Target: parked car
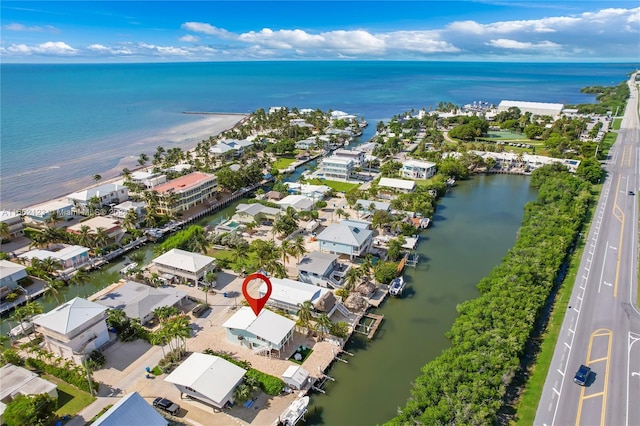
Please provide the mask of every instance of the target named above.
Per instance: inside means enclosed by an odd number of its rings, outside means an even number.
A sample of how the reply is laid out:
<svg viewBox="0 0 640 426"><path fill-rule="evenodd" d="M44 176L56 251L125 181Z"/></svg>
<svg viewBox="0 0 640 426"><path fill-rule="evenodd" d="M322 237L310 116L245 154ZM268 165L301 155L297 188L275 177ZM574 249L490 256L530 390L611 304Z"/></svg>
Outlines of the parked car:
<svg viewBox="0 0 640 426"><path fill-rule="evenodd" d="M176 415L180 409L180 406L165 398L159 397L153 401L153 406L161 409L166 412L170 413L172 415Z"/></svg>
<svg viewBox="0 0 640 426"><path fill-rule="evenodd" d="M636 194L632 191L628 191L628 195L634 195Z"/></svg>
<svg viewBox="0 0 640 426"><path fill-rule="evenodd" d="M199 318L200 317L208 310L209 306L205 304L198 304L192 311L192 312L194 316Z"/></svg>
<svg viewBox="0 0 640 426"><path fill-rule="evenodd" d="M577 384L581 386L585 386L587 384L589 377L591 373L591 368L587 366L583 365L581 365L575 375L573 380Z"/></svg>

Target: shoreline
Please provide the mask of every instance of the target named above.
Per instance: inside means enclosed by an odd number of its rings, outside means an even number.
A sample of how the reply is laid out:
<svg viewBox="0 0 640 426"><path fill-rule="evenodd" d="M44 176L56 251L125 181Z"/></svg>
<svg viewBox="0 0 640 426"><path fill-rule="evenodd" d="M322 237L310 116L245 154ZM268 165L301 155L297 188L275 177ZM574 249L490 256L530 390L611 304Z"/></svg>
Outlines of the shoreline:
<svg viewBox="0 0 640 426"><path fill-rule="evenodd" d="M141 167L137 162L140 153L144 152L151 157L157 146L162 146L166 149L179 146L184 152L192 151L200 141L234 128L250 114L232 113L209 113L202 117L189 122L162 129L146 135L132 134L123 138L116 136L102 142L102 146L110 144L112 148L80 155L62 164L51 165L39 170L28 171L14 176L0 176L0 185L2 189L2 204L4 210L23 209L63 198L69 194L106 183L114 182L122 179L121 172L123 168L128 168L132 171L150 167L150 163ZM99 173L103 178L97 183L93 182L92 176ZM29 194L29 198L17 198L24 193ZM74 169L76 176L68 171ZM8 183L13 187L7 191ZM42 185L33 184L40 181Z"/></svg>

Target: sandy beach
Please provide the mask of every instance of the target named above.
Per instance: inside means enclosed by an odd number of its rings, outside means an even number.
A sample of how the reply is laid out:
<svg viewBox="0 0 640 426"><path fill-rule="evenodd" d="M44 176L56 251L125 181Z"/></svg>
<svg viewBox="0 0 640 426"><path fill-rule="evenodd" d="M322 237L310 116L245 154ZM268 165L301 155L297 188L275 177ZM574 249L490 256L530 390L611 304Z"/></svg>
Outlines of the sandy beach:
<svg viewBox="0 0 640 426"><path fill-rule="evenodd" d="M68 152L66 160L63 164L55 164L43 169L26 171L15 175L2 175L0 179L1 199L2 209L22 209L54 199L93 185L93 175L98 174L102 176L101 184L119 176L123 168L135 169L140 167L137 162L140 153L146 153L151 157L159 145L167 149L177 146L186 151L194 148L198 142L232 128L246 116L238 114L207 114L205 115L190 115L192 121L155 132L132 134L97 142L92 146L81 152Z"/></svg>

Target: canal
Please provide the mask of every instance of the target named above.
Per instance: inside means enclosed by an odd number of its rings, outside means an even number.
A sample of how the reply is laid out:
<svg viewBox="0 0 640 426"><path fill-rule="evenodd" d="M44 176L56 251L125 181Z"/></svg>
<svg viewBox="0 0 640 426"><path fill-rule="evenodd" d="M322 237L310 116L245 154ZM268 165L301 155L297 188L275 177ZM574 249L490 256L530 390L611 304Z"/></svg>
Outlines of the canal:
<svg viewBox="0 0 640 426"><path fill-rule="evenodd" d="M369 425L380 424L395 416L398 408L403 406L409 396L412 383L418 376L423 365L438 356L450 344L445 337L457 315L455 306L477 296L476 284L496 265L513 245L524 213L523 207L527 202L535 199L536 193L529 186L529 177L508 175L475 176L469 181L461 182L439 203L431 227L422 233L417 252L421 256L417 269L408 268L405 275L408 285L404 298L387 300L375 313L384 315L384 322L372 341L358 337L352 339L345 348L355 356L342 355L350 364L336 363L327 373L336 380L327 384L325 394L313 394L306 424L347 425Z"/></svg>

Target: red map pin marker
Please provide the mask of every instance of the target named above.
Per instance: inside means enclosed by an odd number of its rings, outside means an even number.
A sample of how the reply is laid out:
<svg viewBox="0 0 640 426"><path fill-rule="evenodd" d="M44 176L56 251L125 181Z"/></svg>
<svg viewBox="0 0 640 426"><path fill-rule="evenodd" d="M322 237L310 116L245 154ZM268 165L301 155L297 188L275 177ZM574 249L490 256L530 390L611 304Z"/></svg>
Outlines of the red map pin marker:
<svg viewBox="0 0 640 426"><path fill-rule="evenodd" d="M261 311L266 304L272 292L272 285L269 279L264 275L259 273L255 273L250 275L246 277L243 283L242 290L244 296L246 300L254 312L257 317ZM267 287L267 291L263 297L256 299L250 296L247 290L248 283L255 279L258 279L264 281Z"/></svg>

